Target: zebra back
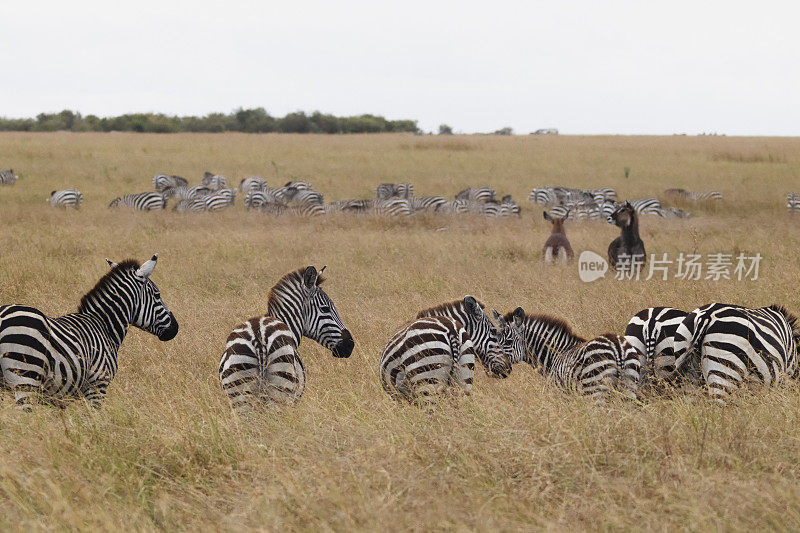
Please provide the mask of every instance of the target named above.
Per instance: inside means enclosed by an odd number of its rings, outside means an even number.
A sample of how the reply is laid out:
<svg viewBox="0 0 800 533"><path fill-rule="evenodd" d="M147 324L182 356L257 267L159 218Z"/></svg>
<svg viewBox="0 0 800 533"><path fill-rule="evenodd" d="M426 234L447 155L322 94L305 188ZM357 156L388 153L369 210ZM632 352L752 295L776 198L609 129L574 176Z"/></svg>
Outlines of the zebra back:
<svg viewBox="0 0 800 533"><path fill-rule="evenodd" d="M71 206L76 209L79 209L83 199L82 194L76 189L68 189L66 190L52 191L50 197L46 200L54 207L61 207L65 208Z"/></svg>
<svg viewBox="0 0 800 533"><path fill-rule="evenodd" d="M660 379L670 379L676 376L674 346L675 334L677 329L689 313L678 309L667 307L654 307L642 310L631 318L625 329L625 338L641 355L644 361L645 374L651 374Z"/></svg>
<svg viewBox="0 0 800 533"><path fill-rule="evenodd" d="M495 200L496 192L491 187L485 186L486 187L468 188L463 190L456 194L455 199L458 200L464 200L478 202L482 203Z"/></svg>
<svg viewBox="0 0 800 533"><path fill-rule="evenodd" d="M142 192L144 193L131 194L125 195L114 199L109 205L110 208L123 207L129 208L135 210L151 211L152 210L162 210L166 208L167 198L160 193L152 192Z"/></svg>

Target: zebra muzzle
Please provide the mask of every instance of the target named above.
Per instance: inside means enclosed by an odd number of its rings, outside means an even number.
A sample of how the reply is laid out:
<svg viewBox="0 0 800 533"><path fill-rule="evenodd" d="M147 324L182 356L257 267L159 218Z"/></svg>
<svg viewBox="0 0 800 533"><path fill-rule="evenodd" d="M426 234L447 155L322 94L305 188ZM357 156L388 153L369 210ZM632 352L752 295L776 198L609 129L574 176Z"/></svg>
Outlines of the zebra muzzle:
<svg viewBox="0 0 800 533"><path fill-rule="evenodd" d="M177 322L172 312L170 312L170 323L169 327L158 335L159 340L164 341L168 341L173 339L177 335L179 327Z"/></svg>
<svg viewBox="0 0 800 533"><path fill-rule="evenodd" d="M332 352L333 356L339 358L348 358L352 353L354 346L354 341L352 336L348 329L342 330L342 338L333 349Z"/></svg>

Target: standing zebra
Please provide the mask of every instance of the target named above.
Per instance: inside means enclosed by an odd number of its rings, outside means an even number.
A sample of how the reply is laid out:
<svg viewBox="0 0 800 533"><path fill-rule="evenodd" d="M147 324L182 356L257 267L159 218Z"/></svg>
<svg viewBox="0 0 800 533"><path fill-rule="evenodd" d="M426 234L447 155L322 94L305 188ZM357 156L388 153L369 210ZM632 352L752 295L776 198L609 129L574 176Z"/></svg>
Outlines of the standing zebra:
<svg viewBox="0 0 800 533"><path fill-rule="evenodd" d="M484 311L484 305L468 294L463 300L458 300L421 311L417 314L417 318L440 316L452 318L462 324L473 342L475 351L487 374L492 377L503 378L507 377L511 371L510 359L512 355L517 356L521 354L513 354L514 345L503 345L498 332Z"/></svg>
<svg viewBox="0 0 800 533"><path fill-rule="evenodd" d="M8 170L0 170L0 185L14 185L18 177L14 173L12 168Z"/></svg>
<svg viewBox="0 0 800 533"><path fill-rule="evenodd" d="M310 265L285 275L269 292L266 315L253 318L236 327L227 339L226 349L219 364L220 383L236 412L242 413L252 409L252 400L275 401L289 403L297 401L304 391L306 376L298 348L302 337L311 338L332 352L333 357L348 358L355 347L352 335L344 325L333 302L320 286L324 280L316 268Z"/></svg>
<svg viewBox="0 0 800 533"><path fill-rule="evenodd" d="M768 386L781 382L786 375L796 378L798 373L797 349L800 344L800 328L795 317L779 306L773 305L768 307L753 309L728 304L712 303L690 312L675 331L674 350L677 372L683 372L685 366L699 367L705 381L709 395L716 401L724 405L726 397L745 381L759 381Z"/></svg>
<svg viewBox="0 0 800 533"><path fill-rule="evenodd" d="M155 191L162 192L169 187L173 187L188 186L188 181L184 178L174 175L156 174L153 179L153 184Z"/></svg>
<svg viewBox="0 0 800 533"><path fill-rule="evenodd" d="M154 192L142 192L144 193L131 194L116 198L109 204L109 208L125 207L135 210L151 211L154 210L162 210L166 208L167 198L161 194Z"/></svg>
<svg viewBox="0 0 800 533"><path fill-rule="evenodd" d="M641 361L639 354L623 337L608 333L588 341L574 334L571 329L564 321L545 315L527 315L520 307L505 316L505 321L514 323L523 339L526 349L523 357L512 360L515 364L522 360L539 369L546 379L562 389L574 391L602 400L609 395L612 388L618 388L625 396L637 398L640 377Z"/></svg>
<svg viewBox="0 0 800 533"><path fill-rule="evenodd" d="M68 189L64 190L52 191L50 197L45 200L53 207L58 207L66 209L66 208L71 206L75 209L80 209L80 206L83 200L82 194L76 189Z"/></svg>
<svg viewBox="0 0 800 533"><path fill-rule="evenodd" d="M40 395L59 401L72 397L83 397L94 407L99 407L117 370L117 353L131 324L166 341L173 339L178 331L178 323L163 301L158 289L150 277L156 265L157 254L140 266L134 259L117 264L107 260L111 270L82 298L77 312L56 318L49 318L37 309L19 305L0 306L0 364L4 383L14 391L17 408L29 409L33 395Z"/></svg>
<svg viewBox="0 0 800 533"><path fill-rule="evenodd" d="M455 199L458 200L464 200L484 203L490 201L495 200L496 193L495 190L489 187L479 187L477 188L468 188L463 190L456 194Z"/></svg>
<svg viewBox="0 0 800 533"><path fill-rule="evenodd" d="M642 310L631 318L625 330L625 338L640 355L644 362L642 377L652 375L657 379L672 379L677 376L675 364L674 343L674 338L676 330L688 314L684 311L669 307L655 307Z"/></svg>
<svg viewBox="0 0 800 533"><path fill-rule="evenodd" d="M800 212L800 196L796 193L791 193L787 195L787 209L790 214L792 214L796 212Z"/></svg>
<svg viewBox="0 0 800 533"><path fill-rule="evenodd" d="M204 198L205 204L205 210L210 211L215 211L223 209L235 204L235 190L228 188L223 188L218 190L214 193Z"/></svg>

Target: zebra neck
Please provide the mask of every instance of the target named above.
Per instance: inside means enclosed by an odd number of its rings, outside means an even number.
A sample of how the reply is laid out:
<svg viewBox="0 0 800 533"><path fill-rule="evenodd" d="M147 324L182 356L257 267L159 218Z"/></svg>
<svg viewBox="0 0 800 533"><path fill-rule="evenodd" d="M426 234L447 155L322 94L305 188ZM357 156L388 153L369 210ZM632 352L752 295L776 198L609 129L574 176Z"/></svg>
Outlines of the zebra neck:
<svg viewBox="0 0 800 533"><path fill-rule="evenodd" d="M525 361L532 365L539 364L546 372L556 362L561 359L564 351L585 341L583 339L575 335L559 324L550 324L544 321L536 320L528 320L523 327L523 332L526 346Z"/></svg>
<svg viewBox="0 0 800 533"><path fill-rule="evenodd" d="M268 309L268 315L277 318L287 325L291 332L297 346L299 346L301 340L305 332L304 323L301 309L299 304L288 303L279 301L277 302L270 302Z"/></svg>
<svg viewBox="0 0 800 533"><path fill-rule="evenodd" d="M125 337L129 325L131 321L131 311L125 308L126 302L117 301L118 298L108 298L103 294L93 296L93 297L83 302L80 311L81 314L87 315L100 325L107 333L109 339L115 346L118 349Z"/></svg>

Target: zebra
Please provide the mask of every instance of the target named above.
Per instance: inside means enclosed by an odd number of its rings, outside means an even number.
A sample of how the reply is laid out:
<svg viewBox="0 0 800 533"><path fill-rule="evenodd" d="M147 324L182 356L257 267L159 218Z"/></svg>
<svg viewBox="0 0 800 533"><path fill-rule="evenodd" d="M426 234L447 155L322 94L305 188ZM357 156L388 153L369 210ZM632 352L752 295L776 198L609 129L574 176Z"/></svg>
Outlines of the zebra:
<svg viewBox="0 0 800 533"><path fill-rule="evenodd" d="M417 314L416 319L437 316L442 316L451 318L463 325L467 333L473 342L475 351L487 374L492 377L505 378L511 373L511 356L518 357L520 353L512 354L515 345L501 344L500 334L485 313L483 304L470 295L466 295L463 299L447 303L421 311Z"/></svg>
<svg viewBox="0 0 800 533"><path fill-rule="evenodd" d="M621 336L609 332L589 341L576 335L564 321L547 315L530 315L518 308L504 316L505 320L514 324L522 337L526 347L523 357L512 360L512 364L524 361L535 367L549 380L563 390L579 392L602 401L610 395L612 388L617 388L625 396L637 399L642 361L636 350Z"/></svg>
<svg viewBox="0 0 800 533"><path fill-rule="evenodd" d="M153 184L155 191L162 192L169 187L175 187L188 186L188 181L184 178L174 175L156 174L153 179Z"/></svg>
<svg viewBox="0 0 800 533"><path fill-rule="evenodd" d="M173 211L181 213L184 212L199 212L206 211L207 206L206 201L206 197L196 197L198 198L185 199L181 200L173 207Z"/></svg>
<svg viewBox="0 0 800 533"><path fill-rule="evenodd" d="M247 192L244 202L247 210L258 208L268 203L276 203L285 204L285 198L280 188L273 188L267 187L263 190L251 190Z"/></svg>
<svg viewBox="0 0 800 533"><path fill-rule="evenodd" d="M435 316L417 319L404 326L390 339L381 356L379 368L382 387L391 396L396 399L431 401L433 396L450 389L460 390L466 393L471 392L474 376L475 355L474 344L463 325L453 318L442 316Z"/></svg>
<svg viewBox="0 0 800 533"><path fill-rule="evenodd" d="M330 203L325 206L326 212L337 212L360 213L364 213L373 209L373 200L343 200Z"/></svg>
<svg viewBox="0 0 800 533"><path fill-rule="evenodd" d="M800 328L796 317L778 305L755 309L720 303L713 303L693 310L678 326L674 339L675 366L678 372L687 371L683 368L689 364L689 370L700 370L711 398L717 402L724 405L728 396L745 381L759 381L768 386L782 382L786 375L793 378L798 377L797 349L800 344Z"/></svg>
<svg viewBox="0 0 800 533"><path fill-rule="evenodd" d="M601 188L591 189L586 192L592 195L595 202L599 204L607 200L616 201L618 197L616 190L612 188L608 187L603 187Z"/></svg>
<svg viewBox="0 0 800 533"><path fill-rule="evenodd" d="M12 168L8 170L0 170L0 185L14 185L18 177L14 173Z"/></svg>
<svg viewBox="0 0 800 533"><path fill-rule="evenodd" d="M690 218L690 212L678 208L672 207L662 208L657 214L663 218Z"/></svg>
<svg viewBox="0 0 800 533"><path fill-rule="evenodd" d="M414 196L413 185L409 183L381 183L376 189L376 200L387 200L393 198L402 198L409 199Z"/></svg>
<svg viewBox="0 0 800 533"><path fill-rule="evenodd" d="M240 192L246 194L251 191L261 191L265 190L266 186L266 182L263 178L256 176L246 178L242 179L240 183L238 188Z"/></svg>
<svg viewBox="0 0 800 533"><path fill-rule="evenodd" d="M594 197L592 193L579 189L563 187L551 187L557 199L557 203L567 204L581 202L590 202L594 201Z"/></svg>
<svg viewBox="0 0 800 533"><path fill-rule="evenodd" d="M476 188L468 188L463 190L456 194L455 199L458 200L464 200L484 203L495 199L496 194L495 190L489 187L480 187Z"/></svg>
<svg viewBox="0 0 800 533"><path fill-rule="evenodd" d="M274 215L289 215L308 218L311 217L323 216L327 213L325 206L317 204L303 204L292 206L282 203L267 202L258 208L263 213Z"/></svg>
<svg viewBox="0 0 800 533"><path fill-rule="evenodd" d="M410 199L411 205L414 211L436 211L448 201L445 198L440 196L426 196L424 197L413 197Z"/></svg>
<svg viewBox="0 0 800 533"><path fill-rule="evenodd" d="M298 349L302 337L308 337L332 352L333 357L348 358L354 349L354 341L350 331L345 327L333 302L322 288L324 267L319 272L313 265L286 274L270 289L267 301L267 315L253 318L236 327L229 336L219 366L220 384L236 413L245 413L252 408L253 401L296 402L302 396L306 381L305 371Z"/></svg>
<svg viewBox="0 0 800 533"><path fill-rule="evenodd" d="M322 194L316 191L309 189L302 189L295 191L297 192L291 195L291 202L299 204L317 204L321 205L325 202Z"/></svg>
<svg viewBox="0 0 800 533"><path fill-rule="evenodd" d="M534 188L528 197L528 201L536 203L542 205L547 205L554 204L558 201L555 193L551 187L544 187L542 188Z"/></svg>
<svg viewBox="0 0 800 533"><path fill-rule="evenodd" d="M800 212L800 196L796 193L789 193L787 196L787 209L790 214L792 214L796 212Z"/></svg>
<svg viewBox="0 0 800 533"><path fill-rule="evenodd" d="M46 200L53 207L57 207L66 208L72 206L75 210L79 209L83 200L82 194L76 189L68 189L64 190L54 190Z"/></svg>
<svg viewBox="0 0 800 533"><path fill-rule="evenodd" d="M215 211L224 209L234 204L235 198L235 190L228 188L223 188L210 195L203 198L205 205L205 210L210 211Z"/></svg>
<svg viewBox="0 0 800 533"><path fill-rule="evenodd" d="M162 210L166 208L167 198L161 194L154 192L142 192L144 193L130 194L116 198L109 204L109 208L125 207L135 210L151 211L154 210Z"/></svg>
<svg viewBox="0 0 800 533"><path fill-rule="evenodd" d="M478 204L481 208L481 214L486 217L495 218L508 217L516 215L519 216L520 214L519 206L512 201L512 203L501 203L496 201L492 201L484 204Z"/></svg>
<svg viewBox="0 0 800 533"><path fill-rule="evenodd" d="M559 218L565 218L569 220L577 220L581 221L590 220L595 220L601 218L601 209L593 202L575 202L571 203L556 205L550 208L550 215Z"/></svg>
<svg viewBox="0 0 800 533"><path fill-rule="evenodd" d="M379 216L402 217L410 216L413 211L410 201L406 199L396 198L385 200L377 200L373 202L373 212Z"/></svg>
<svg viewBox="0 0 800 533"><path fill-rule="evenodd" d="M654 198L642 199L630 200L629 202L636 212L640 214L649 214L658 215L662 208L660 201Z"/></svg>
<svg viewBox="0 0 800 533"><path fill-rule="evenodd" d="M179 186L171 186L164 189L161 194L166 198L175 198L179 200L192 199L210 195L214 191L203 185L187 186L189 185L181 185Z"/></svg>
<svg viewBox="0 0 800 533"><path fill-rule="evenodd" d="M158 337L161 341L169 341L177 335L179 323L163 301L159 290L150 277L156 266L157 254L141 265L136 260L127 260L118 264L106 259L111 269L81 300L77 312L52 319L35 308L21 305L0 306L0 364L4 384L13 391L17 408L29 410L34 396L38 395L57 403L72 397L84 398L95 408L100 407L110 382L117 372L117 354L130 324Z"/></svg>
<svg viewBox="0 0 800 533"><path fill-rule="evenodd" d="M440 205L437 212L456 214L482 214L483 210L482 206L475 202L467 200L457 200L453 201L448 201Z"/></svg>
<svg viewBox="0 0 800 533"><path fill-rule="evenodd" d="M704 192L690 192L688 196L688 200L695 202L705 202L714 201L714 202L723 200L723 194L717 191L706 191Z"/></svg>
<svg viewBox="0 0 800 533"><path fill-rule="evenodd" d="M651 375L658 379L673 379L677 377L675 365L674 344L674 338L676 330L688 314L686 311L669 307L653 307L642 310L631 318L625 330L625 338L628 342L640 355L643 361L642 379Z"/></svg>
<svg viewBox="0 0 800 533"><path fill-rule="evenodd" d="M285 188L290 189L294 189L298 191L307 190L313 190L311 183L306 181L288 181L284 186Z"/></svg>
<svg viewBox="0 0 800 533"><path fill-rule="evenodd" d="M205 172L201 184L202 185L212 190L216 190L224 188L227 188L227 182L224 176L210 173L211 172Z"/></svg>

